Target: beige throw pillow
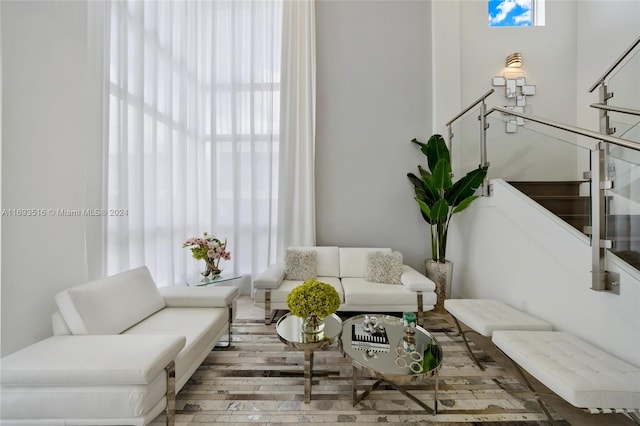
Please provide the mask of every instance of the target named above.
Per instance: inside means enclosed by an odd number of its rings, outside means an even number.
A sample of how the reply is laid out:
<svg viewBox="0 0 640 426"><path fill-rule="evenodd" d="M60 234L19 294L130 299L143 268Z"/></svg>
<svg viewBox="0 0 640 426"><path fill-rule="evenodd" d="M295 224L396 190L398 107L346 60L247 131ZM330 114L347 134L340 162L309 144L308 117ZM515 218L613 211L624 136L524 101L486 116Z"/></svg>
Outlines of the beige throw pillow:
<svg viewBox="0 0 640 426"><path fill-rule="evenodd" d="M299 280L303 281L317 277L317 253L312 250L287 249L285 255L285 279L290 280Z"/></svg>
<svg viewBox="0 0 640 426"><path fill-rule="evenodd" d="M403 263L403 257L401 253L397 251L394 251L390 253L385 253L378 251L374 251L367 254L367 270L365 280L378 283L395 284L401 284L402 267Z"/></svg>

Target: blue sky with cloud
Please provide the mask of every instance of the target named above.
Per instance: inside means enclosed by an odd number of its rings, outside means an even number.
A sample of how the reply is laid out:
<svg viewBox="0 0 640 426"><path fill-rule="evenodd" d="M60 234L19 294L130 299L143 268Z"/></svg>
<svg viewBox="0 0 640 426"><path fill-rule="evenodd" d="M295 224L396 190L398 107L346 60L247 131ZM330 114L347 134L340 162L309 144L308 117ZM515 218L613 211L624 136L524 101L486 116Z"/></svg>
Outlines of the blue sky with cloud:
<svg viewBox="0 0 640 426"><path fill-rule="evenodd" d="M531 6L532 0L488 0L489 18L489 26L531 26L532 24Z"/></svg>

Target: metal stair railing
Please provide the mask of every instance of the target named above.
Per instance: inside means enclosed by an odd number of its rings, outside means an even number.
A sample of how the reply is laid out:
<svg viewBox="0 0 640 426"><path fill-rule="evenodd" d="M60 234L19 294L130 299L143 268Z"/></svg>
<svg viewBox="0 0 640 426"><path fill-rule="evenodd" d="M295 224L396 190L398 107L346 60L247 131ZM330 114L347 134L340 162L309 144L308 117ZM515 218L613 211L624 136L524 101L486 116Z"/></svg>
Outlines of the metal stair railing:
<svg viewBox="0 0 640 426"><path fill-rule="evenodd" d="M610 127L608 112L615 112L633 115L640 115L640 111L608 105L607 101L613 97L613 93L608 92L605 81L640 44L639 36L592 86L589 90L590 93L599 87L599 102L590 105L599 110L600 133L593 131L533 116L496 106L487 111L485 99L495 91L490 90L446 123L450 152L453 140L452 124L480 103L480 114L478 118L480 122L480 166L488 166L486 133L489 127L486 117L495 112L499 112L534 122L588 138L591 142L579 138L569 143L590 150L590 171L585 172L585 179L590 179L591 199L592 289L598 291L608 291L619 295L619 274L606 269L606 250L612 247L612 241L607 239L606 228L606 191L612 188L613 184L609 177L608 163L609 144L611 144L636 151L640 151L640 143L635 142L612 136L615 130ZM482 196L488 196L491 192L486 178L482 188Z"/></svg>
<svg viewBox="0 0 640 426"><path fill-rule="evenodd" d="M601 77L597 79L595 83L594 83L587 92L592 93L599 86L604 85L605 81L614 70L618 68L621 63L627 58L640 43L640 35L614 62L604 73Z"/></svg>
<svg viewBox="0 0 640 426"><path fill-rule="evenodd" d="M597 151L598 156L592 155L591 185L592 197L592 256L593 272L592 289L598 291L608 291L619 292L619 288L615 283L619 280L611 274L606 274L606 250L612 248L612 243L607 237L606 200L607 190L612 189L613 185L610 174L609 146L605 143ZM606 82L607 78L632 54L640 44L640 35L629 46L596 81L587 91L592 94L597 87L599 102L589 105L599 110L599 130L603 137L603 141L608 142L605 137L615 133L616 129L611 127L609 112L615 112L634 115L640 115L638 111L632 109L612 106L608 105L608 101L614 97L614 92L609 92ZM599 245L594 243L594 235L598 238ZM594 177L594 168L599 171ZM627 145L626 148L636 149ZM599 188L594 187L597 182Z"/></svg>
<svg viewBox="0 0 640 426"><path fill-rule="evenodd" d="M589 138L592 142L580 140L567 142L591 150L591 169L585 177L590 179L591 185L591 209L592 213L591 230L592 262L592 289L598 291L608 291L619 294L619 274L606 270L606 255L605 250L612 247L612 241L606 239L605 191L611 188L611 181L602 178L606 175L607 169L601 160L607 148L607 143L638 151L640 151L640 143L634 142L589 130L521 113L505 108L496 106L487 111L487 116L495 112L512 115L533 122L558 129Z"/></svg>
<svg viewBox="0 0 640 426"><path fill-rule="evenodd" d="M495 89L491 89L479 98L468 106L447 122L449 149L451 156L454 133L453 135L452 127L453 123L464 116L476 106L480 103L480 109L478 119L481 123L480 140L480 167L489 167L490 164L487 160L487 154L486 131L489 126L486 120L486 99L495 92ZM482 196L486 196L490 195L490 190L487 177L485 179L482 186Z"/></svg>

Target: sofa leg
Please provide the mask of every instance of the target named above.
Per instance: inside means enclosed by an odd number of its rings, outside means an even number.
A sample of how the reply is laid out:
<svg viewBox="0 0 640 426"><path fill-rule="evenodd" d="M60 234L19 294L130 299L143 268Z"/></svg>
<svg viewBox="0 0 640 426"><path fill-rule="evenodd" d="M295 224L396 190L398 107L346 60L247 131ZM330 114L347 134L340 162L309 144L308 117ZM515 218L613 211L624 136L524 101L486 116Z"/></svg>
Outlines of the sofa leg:
<svg viewBox="0 0 640 426"><path fill-rule="evenodd" d="M232 332L233 312L233 305L229 303L228 307L228 311L229 315L228 320L228 338L229 346L231 345L232 339Z"/></svg>
<svg viewBox="0 0 640 426"><path fill-rule="evenodd" d="M265 292L265 325L270 325L272 320L271 318L271 314L270 299L271 298L270 293L270 289L266 289Z"/></svg>
<svg viewBox="0 0 640 426"><path fill-rule="evenodd" d="M174 426L175 422L175 366L175 362L171 361L165 368L166 372L166 415L166 426Z"/></svg>
<svg viewBox="0 0 640 426"><path fill-rule="evenodd" d="M423 301L423 297L422 292L417 292L417 322L419 326L423 326L424 324L424 314Z"/></svg>

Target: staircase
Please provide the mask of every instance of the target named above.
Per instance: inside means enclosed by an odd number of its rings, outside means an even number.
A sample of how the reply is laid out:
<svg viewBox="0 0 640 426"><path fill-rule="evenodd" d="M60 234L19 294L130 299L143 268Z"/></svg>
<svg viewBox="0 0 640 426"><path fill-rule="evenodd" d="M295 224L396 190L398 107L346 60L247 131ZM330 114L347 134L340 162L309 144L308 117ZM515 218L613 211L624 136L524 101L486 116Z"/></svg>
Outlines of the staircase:
<svg viewBox="0 0 640 426"><path fill-rule="evenodd" d="M511 181L511 185L581 232L585 232L585 227L589 225L590 200L588 196L580 196L580 186L588 181Z"/></svg>
<svg viewBox="0 0 640 426"><path fill-rule="evenodd" d="M581 232L585 232L585 227L589 226L590 197L580 195L580 186L589 181L510 181L511 185L548 210ZM613 242L612 252L640 271L640 215L607 215L607 235Z"/></svg>

